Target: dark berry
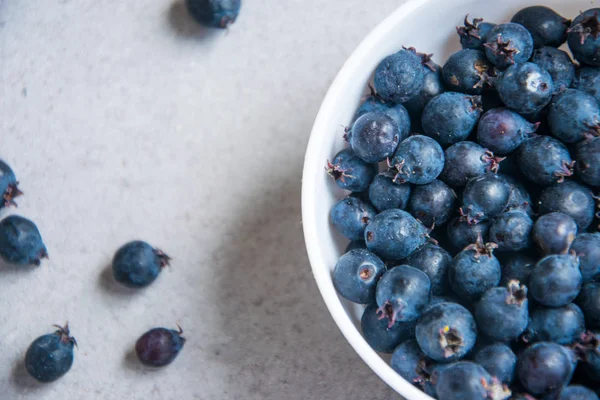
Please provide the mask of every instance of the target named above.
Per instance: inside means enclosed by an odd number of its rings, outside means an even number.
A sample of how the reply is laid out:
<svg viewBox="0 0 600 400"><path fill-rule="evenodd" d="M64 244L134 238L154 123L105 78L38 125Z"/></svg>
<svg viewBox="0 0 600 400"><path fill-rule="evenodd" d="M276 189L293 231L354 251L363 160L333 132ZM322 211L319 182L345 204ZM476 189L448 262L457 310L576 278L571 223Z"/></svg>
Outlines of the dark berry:
<svg viewBox="0 0 600 400"><path fill-rule="evenodd" d="M497 172L502 158L495 157L493 153L476 143L468 141L462 141L451 146L445 150L445 164L439 179L454 188L464 187L470 179L484 174L488 172Z"/></svg>
<svg viewBox="0 0 600 400"><path fill-rule="evenodd" d="M444 154L442 149L436 141L426 136L420 135L414 135L400 143L391 161L390 172L394 174L394 181L398 183L403 183L407 182L419 185L423 185L431 182L438 177L444 166Z"/></svg>
<svg viewBox="0 0 600 400"><path fill-rule="evenodd" d="M532 271L536 263L536 258L529 252L508 252L499 254L498 258L502 266L501 271L502 271L501 284L505 285L512 280L517 280L523 284L527 285Z"/></svg>
<svg viewBox="0 0 600 400"><path fill-rule="evenodd" d="M327 162L326 169L329 175L335 179L336 183L340 188L354 192L362 192L368 188L377 172L377 166L374 164L366 163L353 152L351 148L346 148L337 153L332 162Z"/></svg>
<svg viewBox="0 0 600 400"><path fill-rule="evenodd" d="M594 282L600 280L600 233L596 232L597 233L583 233L578 235L573 242L570 249L576 253L580 261L580 270L582 274L583 283Z"/></svg>
<svg viewBox="0 0 600 400"><path fill-rule="evenodd" d="M516 281L510 281L506 287L497 287L489 289L485 292L477 304L475 310L475 319L480 330L490 338L500 341L508 341L517 339L526 328L528 324L529 315L528 311L527 288Z"/></svg>
<svg viewBox="0 0 600 400"><path fill-rule="evenodd" d="M350 240L359 240L363 239L364 232L366 227L377 214L376 210L369 204L356 197L350 196L339 201L333 206L330 212L330 216L332 224L337 231Z"/></svg>
<svg viewBox="0 0 600 400"><path fill-rule="evenodd" d="M19 196L23 194L19 189L17 180L15 175L12 169L4 161L0 160L0 195L3 197L0 200L0 208L7 207L11 205L16 205L14 198Z"/></svg>
<svg viewBox="0 0 600 400"><path fill-rule="evenodd" d="M501 76L496 85L500 97L507 107L521 114L533 114L543 109L550 101L554 92L554 86L550 74L544 69L534 63L524 62L526 63L511 65Z"/></svg>
<svg viewBox="0 0 600 400"><path fill-rule="evenodd" d="M579 262L576 256L568 255L551 255L544 258L537 263L530 277L529 286L530 293L532 298L542 305L549 307L560 307L565 306L576 298L581 289L582 283L581 274L579 268Z"/></svg>
<svg viewBox="0 0 600 400"><path fill-rule="evenodd" d="M529 139L525 140L518 150L518 164L521 171L526 178L535 183L541 186L547 186L553 183L559 182L563 182L565 177L573 175L573 163L568 150L561 142L553 138L546 136L537 136Z"/></svg>
<svg viewBox="0 0 600 400"><path fill-rule="evenodd" d="M496 24L492 23L484 22L482 18L474 18L471 23L468 20L468 14L464 20L464 25L456 27L460 42L463 49L474 49L484 51L484 44L486 41L489 33Z"/></svg>
<svg viewBox="0 0 600 400"><path fill-rule="evenodd" d="M600 137L596 137L583 141L577 145L575 159L576 163L575 165L576 175L580 180L589 185L598 187L600 184Z"/></svg>
<svg viewBox="0 0 600 400"><path fill-rule="evenodd" d="M586 332L581 337L578 342L574 346L574 350L581 361L581 368L585 374L596 382L600 379L600 333Z"/></svg>
<svg viewBox="0 0 600 400"><path fill-rule="evenodd" d="M413 189L408 206L408 211L416 218L426 226L432 226L445 224L451 215L456 201L456 196L452 189L442 181L436 179L430 183L425 185L417 186Z"/></svg>
<svg viewBox="0 0 600 400"><path fill-rule="evenodd" d="M553 212L561 212L568 215L573 218L581 230L586 229L593 221L595 209L595 202L593 196L593 192L585 186L573 181L567 181L555 184L544 189L541 193L539 201L539 212L542 214Z"/></svg>
<svg viewBox="0 0 600 400"><path fill-rule="evenodd" d="M19 265L40 265L41 259L48 257L47 251L37 227L32 221L17 215L11 215L0 221L0 257L8 263Z"/></svg>
<svg viewBox="0 0 600 400"><path fill-rule="evenodd" d="M431 243L429 243L422 246L409 257L405 261L408 265L412 266L426 273L430 279L431 285L431 293L434 295L443 295L449 292L449 286L447 277L448 273L448 269L452 260L451 255L441 247Z"/></svg>
<svg viewBox="0 0 600 400"><path fill-rule="evenodd" d="M531 218L522 210L517 209L505 212L492 221L489 233L489 240L494 243L498 244L498 251L518 251L530 247L531 243L530 235L534 224Z"/></svg>
<svg viewBox="0 0 600 400"><path fill-rule="evenodd" d="M376 351L384 353L392 353L398 345L414 337L416 321L396 321L392 327L389 327L389 321L385 318L381 318L380 313L377 312L378 308L377 304L371 304L364 310L361 320L361 329L365 339L370 346Z"/></svg>
<svg viewBox="0 0 600 400"><path fill-rule="evenodd" d="M507 181L502 177L493 173L486 173L486 174L473 178L469 180L463 192L463 206L460 211L469 224L489 218L493 218L499 215L505 210L509 200L511 192L511 188Z"/></svg>
<svg viewBox="0 0 600 400"><path fill-rule="evenodd" d="M511 394L510 390L501 384L497 379L493 379L487 371L481 366L472 362L460 362L452 365L441 372L437 382L436 389L439 400L481 400L485 399L494 400L501 400L508 399Z"/></svg>
<svg viewBox="0 0 600 400"><path fill-rule="evenodd" d="M523 63L528 61L533 51L533 40L531 35L526 28L519 24L513 23L503 23L495 26L490 32L484 45L487 58L500 69L504 69L516 63Z"/></svg>
<svg viewBox="0 0 600 400"><path fill-rule="evenodd" d="M565 52L554 47L542 47L534 51L531 61L547 71L552 78L555 91L558 92L570 87L575 78L575 66L569 55Z"/></svg>
<svg viewBox="0 0 600 400"><path fill-rule="evenodd" d="M426 228L407 212L396 209L390 209L376 215L365 229L364 234L364 238L368 249L384 259L395 260L400 260L409 256L419 247L428 241L428 233Z"/></svg>
<svg viewBox="0 0 600 400"><path fill-rule="evenodd" d="M391 367L402 377L407 381L413 383L418 381L421 375L420 367L425 363L425 356L418 344L415 340L407 340L399 345L393 352L390 363Z"/></svg>
<svg viewBox="0 0 600 400"><path fill-rule="evenodd" d="M584 315L580 308L571 302L565 306L556 308L550 308L539 306L533 309L530 313L530 322L525 332L522 336L522 340L528 343L540 341L554 342L563 345L569 345L575 342L585 330L585 326Z"/></svg>
<svg viewBox="0 0 600 400"><path fill-rule="evenodd" d="M596 329L600 328L600 283L588 283L583 286L579 295L576 300L576 302L581 308L585 317L586 325L587 327Z"/></svg>
<svg viewBox="0 0 600 400"><path fill-rule="evenodd" d="M363 115L372 112L383 113L393 119L397 126L398 130L397 131L400 142L408 136L411 129L411 124L410 117L406 108L402 104L391 105L384 102L376 95L371 95L364 101L355 114L354 121L355 121ZM352 129L348 129L346 135L346 139L349 140L352 134Z"/></svg>
<svg viewBox="0 0 600 400"><path fill-rule="evenodd" d="M422 67L422 60L415 52L407 49L403 49L398 52L387 57L379 64L375 72L374 81L374 87L378 94L386 101L397 103L403 103L419 93L423 86L424 82L425 71Z"/></svg>
<svg viewBox="0 0 600 400"><path fill-rule="evenodd" d="M422 126L425 134L439 142L443 146L447 146L465 140L473 130L481 113L480 104L480 97L476 96L470 96L454 92L445 92L434 98L428 103L423 112L422 119Z"/></svg>
<svg viewBox="0 0 600 400"><path fill-rule="evenodd" d="M553 212L539 217L535 223L532 233L533 240L537 245L541 253L545 255L566 253L577 235L577 226L574 220L569 216L563 213L557 212Z"/></svg>
<svg viewBox="0 0 600 400"><path fill-rule="evenodd" d="M528 392L534 395L548 395L560 391L562 387L568 384L573 373L573 366L569 350L555 343L543 342L535 344L528 348L518 357L517 370L517 374L522 385Z"/></svg>
<svg viewBox="0 0 600 400"><path fill-rule="evenodd" d="M442 74L442 69L439 65L434 64L433 69L426 65L423 66L424 72L425 73L423 86L419 93L415 95L403 104L413 118L414 118L420 122L422 113L425 107L429 102L432 99L445 91Z"/></svg>
<svg viewBox="0 0 600 400"><path fill-rule="evenodd" d="M116 281L130 288L138 288L147 286L157 278L162 268L168 265L170 258L160 250L154 248L147 243L142 241L132 241L119 248L115 254L112 263L113 275Z"/></svg>
<svg viewBox="0 0 600 400"><path fill-rule="evenodd" d="M136 342L135 349L138 359L142 364L155 367L161 367L170 364L177 356L185 344L186 339L180 335L184 332L180 327L178 331L165 328L153 328L142 335Z"/></svg>
<svg viewBox="0 0 600 400"><path fill-rule="evenodd" d="M396 149L400 140L399 129L397 123L390 117L386 114L381 112L371 112L363 115L356 120L352 126L350 135L348 141L354 153L364 161L368 163L375 163L384 160L392 155Z"/></svg>
<svg viewBox="0 0 600 400"><path fill-rule="evenodd" d="M208 26L218 28L227 28L236 21L241 7L241 0L186 0L187 6L190 13L197 21Z"/></svg>
<svg viewBox="0 0 600 400"><path fill-rule="evenodd" d="M478 124L477 131L477 139L480 145L499 155L505 155L514 151L521 145L523 141L536 131L538 125L530 123L520 115L514 112L504 108L498 108L490 110L483 114Z"/></svg>
<svg viewBox="0 0 600 400"><path fill-rule="evenodd" d="M565 143L576 143L585 139L587 135L600 134L600 107L594 97L586 92L574 89L568 89L557 95L552 101L549 106L548 122L553 136Z"/></svg>
<svg viewBox="0 0 600 400"><path fill-rule="evenodd" d="M451 91L475 95L479 95L483 93L484 89L491 87L493 78L496 74L494 66L488 61L484 53L480 50L468 49L463 49L451 55L443 67L443 75L445 86Z"/></svg>
<svg viewBox="0 0 600 400"><path fill-rule="evenodd" d="M486 240L487 240L490 227L490 221L482 221L472 225L462 218L457 217L450 222L447 227L447 236L450 243L455 250L461 250L468 246L476 241L479 235Z"/></svg>
<svg viewBox="0 0 600 400"><path fill-rule="evenodd" d="M377 283L386 270L385 264L374 254L364 249L355 249L341 256L335 266L332 278L334 286L340 295L353 302L363 304L368 304L375 301L375 292Z"/></svg>
<svg viewBox="0 0 600 400"><path fill-rule="evenodd" d="M475 355L474 361L478 364L485 368L490 375L497 378L501 383L510 384L513 382L515 373L517 358L511 349L507 345L500 343L485 346L479 349Z"/></svg>
<svg viewBox="0 0 600 400"><path fill-rule="evenodd" d="M505 211L516 210L521 210L527 213L530 217L533 216L532 201L530 194L526 187L524 183L517 179L512 175L500 174L509 184L511 187L511 192L507 206Z"/></svg>
<svg viewBox="0 0 600 400"><path fill-rule="evenodd" d="M582 63L594 66L600 66L600 53L599 49L600 43L600 29L599 8L594 8L583 12L574 19L568 30L568 34L567 39L569 47L575 58Z"/></svg>
<svg viewBox="0 0 600 400"><path fill-rule="evenodd" d="M380 212L390 209L404 209L407 207L412 190L410 184L393 183L393 177L389 174L384 172L376 176L373 180L369 188L369 199L372 205Z"/></svg>
<svg viewBox="0 0 600 400"><path fill-rule="evenodd" d="M583 386L577 385L571 385L564 388L561 392L557 400L598 400L598 396L595 392L588 388Z"/></svg>
<svg viewBox="0 0 600 400"><path fill-rule="evenodd" d="M584 66L576 71L576 75L575 79L573 83L573 88L586 92L590 94L600 101L600 70L597 68Z"/></svg>
<svg viewBox="0 0 600 400"><path fill-rule="evenodd" d="M545 46L560 47L566 40L567 30L571 21L563 17L550 8L543 6L530 6L522 9L515 14L510 21L516 23L523 25L530 33L533 39L535 49Z"/></svg>
<svg viewBox="0 0 600 400"><path fill-rule="evenodd" d="M25 366L28 373L37 380L44 383L52 382L58 379L67 373L70 369L73 363L73 349L76 344L75 340L70 334L68 324L63 327L55 325L57 329L54 333L41 336L34 340L29 347L25 356Z"/></svg>

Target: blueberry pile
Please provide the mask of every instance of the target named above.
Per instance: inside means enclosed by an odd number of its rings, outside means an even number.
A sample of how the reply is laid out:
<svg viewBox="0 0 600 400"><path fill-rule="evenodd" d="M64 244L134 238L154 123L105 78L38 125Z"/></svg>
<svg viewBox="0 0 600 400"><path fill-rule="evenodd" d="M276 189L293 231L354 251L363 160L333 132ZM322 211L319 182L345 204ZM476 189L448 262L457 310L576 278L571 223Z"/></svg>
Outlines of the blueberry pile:
<svg viewBox="0 0 600 400"><path fill-rule="evenodd" d="M430 57L408 46L385 58L376 69L369 93L344 134L348 145L327 162L326 169L339 187L353 193L334 204L329 215L334 229L351 241L333 270L333 282L340 295L353 302L366 305L361 322L364 339L378 352L391 353L391 366L405 379L439 400L504 399L597 399L600 392L600 241L598 208L600 181L600 8L583 12L571 22L543 5L521 9L508 23L494 24L477 18L456 29L463 49L451 55L441 68ZM567 42L572 55L557 48Z"/></svg>

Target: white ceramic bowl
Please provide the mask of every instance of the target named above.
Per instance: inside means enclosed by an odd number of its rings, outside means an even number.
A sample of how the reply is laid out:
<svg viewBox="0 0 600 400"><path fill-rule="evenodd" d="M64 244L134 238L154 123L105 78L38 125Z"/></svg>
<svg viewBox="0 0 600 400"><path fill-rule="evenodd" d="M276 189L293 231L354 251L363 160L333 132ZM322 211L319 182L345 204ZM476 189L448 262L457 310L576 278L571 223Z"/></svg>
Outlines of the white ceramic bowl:
<svg viewBox="0 0 600 400"><path fill-rule="evenodd" d="M515 12L524 7L539 4L547 5L571 20L581 11L597 6L596 1L582 0L411 0L399 8L370 33L346 62L328 91L314 124L306 154L303 175L302 200L303 225L306 245L314 276L331 315L348 341L359 355L377 375L401 395L411 400L423 400L431 398L395 373L384 358L371 349L360 333L360 318L363 307L355 305L339 297L334 288L330 274L348 241L334 232L329 222L329 210L337 199L345 195L327 175L324 168L327 159L332 159L337 152L344 147L342 126L348 125L359 104L374 70L382 59L405 46L413 46L421 52L434 53L433 59L442 65L449 55L460 48L455 26L461 25L466 14L493 22L507 22Z"/></svg>

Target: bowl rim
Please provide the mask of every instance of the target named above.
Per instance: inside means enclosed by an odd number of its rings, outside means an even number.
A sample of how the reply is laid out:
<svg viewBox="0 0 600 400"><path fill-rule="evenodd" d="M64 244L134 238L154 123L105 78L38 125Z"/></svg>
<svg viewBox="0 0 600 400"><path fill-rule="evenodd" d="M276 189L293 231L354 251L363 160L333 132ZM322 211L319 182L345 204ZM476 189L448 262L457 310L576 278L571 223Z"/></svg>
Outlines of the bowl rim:
<svg viewBox="0 0 600 400"><path fill-rule="evenodd" d="M432 398L398 375L367 343L346 312L334 288L329 271L322 253L322 243L320 242L315 215L316 179L317 173L324 171L313 161L317 156L323 137L320 133L325 130L333 110L346 82L350 81L358 72L363 60L367 58L370 48L380 41L401 21L406 18L414 11L432 0L409 0L394 11L371 31L351 54L336 76L327 93L321 105L313 126L305 155L303 172L301 200L303 228L306 247L314 278L325 303L333 319L346 339L356 352L363 360L380 378L401 395L412 400L431 400Z"/></svg>

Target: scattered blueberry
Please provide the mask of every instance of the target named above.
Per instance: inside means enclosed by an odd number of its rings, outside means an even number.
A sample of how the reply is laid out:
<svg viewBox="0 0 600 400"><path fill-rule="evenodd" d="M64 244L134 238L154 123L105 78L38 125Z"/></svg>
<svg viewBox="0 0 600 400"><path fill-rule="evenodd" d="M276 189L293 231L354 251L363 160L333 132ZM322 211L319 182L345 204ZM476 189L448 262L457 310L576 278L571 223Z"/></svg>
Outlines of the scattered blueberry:
<svg viewBox="0 0 600 400"><path fill-rule="evenodd" d="M600 185L600 137L596 137L583 141L577 145L575 159L576 163L575 166L577 176L580 180L589 185L599 187Z"/></svg>
<svg viewBox="0 0 600 400"><path fill-rule="evenodd" d="M445 150L445 164L440 179L451 187L456 188L464 187L470 179L484 174L488 172L497 172L502 158L495 157L493 153L476 143L468 141L462 141L451 146Z"/></svg>
<svg viewBox="0 0 600 400"><path fill-rule="evenodd" d="M459 36L461 45L463 49L474 49L484 51L484 44L486 41L489 33L496 24L492 23L484 22L482 18L474 18L471 23L468 20L468 14L464 20L464 26L456 28Z"/></svg>
<svg viewBox="0 0 600 400"><path fill-rule="evenodd" d="M63 327L56 325L57 330L53 333L41 336L34 340L29 347L25 356L25 367L28 373L37 380L44 383L52 382L58 379L67 373L70 369L73 363L73 349L76 344L75 338L71 337L68 324Z"/></svg>
<svg viewBox="0 0 600 400"><path fill-rule="evenodd" d="M381 318L376 304L371 304L364 310L361 320L361 329L364 337L368 344L376 351L384 353L392 353L398 345L414 337L416 321L397 321L390 329L389 322L386 318Z"/></svg>
<svg viewBox="0 0 600 400"><path fill-rule="evenodd" d="M537 130L537 124L532 124L520 115L514 112L504 108L499 108L490 110L483 114L478 124L477 131L477 139L480 145L499 155L505 155L510 153L517 149L522 143L526 139Z"/></svg>
<svg viewBox="0 0 600 400"><path fill-rule="evenodd" d="M528 61L533 51L533 40L531 35L527 29L522 25L515 23L504 23L495 26L490 32L484 45L487 58L500 69L504 69L516 63L524 63Z"/></svg>
<svg viewBox="0 0 600 400"><path fill-rule="evenodd" d="M511 109L522 114L530 114L538 112L547 105L550 101L554 92L554 86L550 74L544 69L534 63L524 62L526 63L511 65L501 76L496 85L500 97L506 106Z"/></svg>
<svg viewBox="0 0 600 400"><path fill-rule="evenodd" d="M419 185L423 185L431 182L439 176L444 166L444 154L442 149L436 141L426 136L420 135L414 135L400 143L392 159L390 171L394 174L394 182L403 183L407 182Z"/></svg>
<svg viewBox="0 0 600 400"><path fill-rule="evenodd" d="M494 243L498 244L498 251L516 251L523 250L530 247L531 241L530 235L534 224L531 218L523 211L518 209L505 212L496 218L491 224L489 234L489 240Z"/></svg>
<svg viewBox="0 0 600 400"><path fill-rule="evenodd" d="M486 240L487 240L490 227L490 221L482 221L475 224L470 224L462 218L456 217L447 226L447 236L450 243L455 250L461 250L468 246L476 241L479 235Z"/></svg>
<svg viewBox="0 0 600 400"><path fill-rule="evenodd" d="M369 188L369 199L372 205L380 212L390 209L404 209L407 207L412 190L410 184L393 183L393 177L389 174L384 172L377 175L373 180Z"/></svg>
<svg viewBox="0 0 600 400"><path fill-rule="evenodd" d="M583 286L579 295L576 300L577 303L581 308L585 317L586 325L587 327L596 329L600 327L600 283L588 283Z"/></svg>
<svg viewBox="0 0 600 400"><path fill-rule="evenodd" d="M511 188L507 181L502 177L493 173L486 173L486 174L473 178L469 180L463 192L463 206L461 209L462 216L470 223L475 223L482 220L498 216L505 210L509 200L511 192Z"/></svg>
<svg viewBox="0 0 600 400"><path fill-rule="evenodd" d="M445 250L439 246L431 243L429 243L422 246L414 252L405 260L407 264L420 270L427 274L431 283L431 291L432 295L440 296L449 292L449 285L447 277L448 273L448 269L452 260L451 255Z"/></svg>
<svg viewBox="0 0 600 400"><path fill-rule="evenodd" d="M159 250L154 248L147 243L142 241L132 241L119 248L115 254L112 263L112 267L113 275L116 281L130 288L138 288L147 286L156 279L163 267L168 266L170 258L166 254Z"/></svg>
<svg viewBox="0 0 600 400"><path fill-rule="evenodd" d="M415 340L407 340L399 345L393 352L390 363L391 367L402 377L409 382L417 382L420 377L420 369L425 361L425 356L418 344Z"/></svg>
<svg viewBox="0 0 600 400"><path fill-rule="evenodd" d="M530 343L540 341L554 342L563 345L569 345L575 342L585 332L585 326L584 315L580 308L572 303L570 303L565 306L556 308L550 308L539 306L533 309L530 313L530 321L522 338L526 343Z"/></svg>
<svg viewBox="0 0 600 400"><path fill-rule="evenodd" d="M494 66L488 61L485 55L482 51L473 49L463 49L451 55L443 67L443 75L445 86L451 91L475 95L479 95L483 93L484 89L492 86L493 78L496 74Z"/></svg>
<svg viewBox="0 0 600 400"><path fill-rule="evenodd" d="M583 12L574 19L568 31L567 39L569 47L575 58L582 63L592 66L600 66L600 53L599 49L600 43L600 20L598 17L600 10L599 8L594 8Z"/></svg>
<svg viewBox="0 0 600 400"><path fill-rule="evenodd" d="M0 221L0 256L5 262L18 265L40 265L41 259L48 257L47 251L37 227L32 221L17 215L11 215Z"/></svg>
<svg viewBox="0 0 600 400"><path fill-rule="evenodd" d="M557 95L552 101L549 106L548 122L553 136L565 143L576 143L586 139L586 134L590 135L600 130L600 107L594 97L586 92L574 89L568 89Z"/></svg>
<svg viewBox="0 0 600 400"><path fill-rule="evenodd" d="M573 218L581 230L586 229L593 221L595 209L595 203L593 193L589 188L574 181L566 181L564 182L555 184L544 189L541 193L538 207L541 214L545 214L551 212L561 212L568 215Z"/></svg>
<svg viewBox="0 0 600 400"><path fill-rule="evenodd" d="M578 235L573 242L570 249L577 255L580 261L580 268L582 275L583 283L594 282L600 280L600 233L596 232L594 233L583 233Z"/></svg>
<svg viewBox="0 0 600 400"><path fill-rule="evenodd" d="M530 6L522 9L515 14L511 20L511 22L523 25L530 33L533 39L535 49L545 46L559 47L566 41L567 35L567 29L570 25L571 21L563 17L550 8L543 6Z"/></svg>
<svg viewBox="0 0 600 400"><path fill-rule="evenodd" d="M451 215L456 201L456 196L452 189L443 182L437 179L426 185L417 186L413 189L408 206L408 211L422 223L426 226L433 226L445 224Z"/></svg>
<svg viewBox="0 0 600 400"><path fill-rule="evenodd" d="M375 91L386 101L397 103L403 103L419 93L423 86L424 82L425 71L422 67L422 60L415 52L407 49L403 49L385 58L378 66L375 72L374 83Z"/></svg>
<svg viewBox="0 0 600 400"><path fill-rule="evenodd" d="M443 370L440 374L436 387L439 400L479 400L486 399L501 400L508 399L512 393L509 390L496 380L493 379L485 369L481 366L472 362L459 362Z"/></svg>
<svg viewBox="0 0 600 400"><path fill-rule="evenodd" d="M554 47L542 47L535 50L531 59L531 61L547 71L550 75L552 79L555 91L558 92L571 87L572 84L575 78L575 66L569 55L565 52Z"/></svg>
<svg viewBox="0 0 600 400"><path fill-rule="evenodd" d="M497 378L501 383L510 384L513 382L515 373L517 358L510 347L502 343L496 343L491 345L485 346L479 349L475 355L474 361L485 369L492 376Z"/></svg>
<svg viewBox="0 0 600 400"><path fill-rule="evenodd" d="M375 301L375 292L377 283L386 270L385 264L374 254L364 249L355 249L343 255L338 261L335 266L332 279L335 287L340 295L353 302L361 304L368 304Z"/></svg>
<svg viewBox="0 0 600 400"><path fill-rule="evenodd" d="M24 193L18 188L18 183L15 175L13 171L8 164L1 160L0 161L0 193L2 196L3 201L0 199L0 208L7 207L11 205L16 205L14 198L19 196Z"/></svg>
<svg viewBox="0 0 600 400"><path fill-rule="evenodd" d="M366 163L355 154L350 148L346 148L337 153L332 162L328 161L326 169L329 175L334 178L338 186L343 189L355 192L362 192L368 188L377 172L377 166L374 164Z"/></svg>
<svg viewBox="0 0 600 400"><path fill-rule="evenodd" d="M178 331L165 328L153 328L142 335L136 342L135 349L138 359L142 364L155 367L161 367L170 364L178 355L185 343L186 339L182 336L183 330L179 327Z"/></svg>
<svg viewBox="0 0 600 400"><path fill-rule="evenodd" d="M227 28L236 21L241 7L241 0L186 0L187 7L191 15L199 22L208 26L218 28Z"/></svg>
<svg viewBox="0 0 600 400"><path fill-rule="evenodd" d="M485 292L477 304L475 310L475 319L480 330L490 338L500 341L505 341L516 340L527 327L529 315L528 311L527 288L516 281L510 281L506 287L497 287L489 289Z"/></svg>
<svg viewBox="0 0 600 400"><path fill-rule="evenodd" d="M332 208L330 213L331 221L335 229L350 240L362 240L366 227L373 219L377 213L375 209L369 204L356 197L350 196L337 202Z"/></svg>
<svg viewBox="0 0 600 400"><path fill-rule="evenodd" d="M542 305L549 307L560 307L565 306L576 298L581 289L582 281L578 258L572 255L562 254L547 256L539 261L536 265L530 277L529 286L530 293L532 298Z"/></svg>
<svg viewBox="0 0 600 400"><path fill-rule="evenodd" d="M400 141L399 128L396 122L386 114L381 112L370 112L363 115L356 120L352 126L348 141L354 153L364 161L368 163L375 163L384 160L393 155Z"/></svg>
<svg viewBox="0 0 600 400"><path fill-rule="evenodd" d="M402 210L395 209L391 209L382 212L376 215L365 229L364 236L368 249L384 259L393 260L398 260L403 259L409 256L419 247L428 241L428 234L426 228L408 213Z"/></svg>
<svg viewBox="0 0 600 400"><path fill-rule="evenodd" d="M573 175L573 162L568 150L564 144L553 138L546 136L537 136L525 140L518 150L518 164L520 169L524 176L532 182L542 186L547 186L553 183L559 182L563 182L565 177Z"/></svg>
<svg viewBox="0 0 600 400"><path fill-rule="evenodd" d="M559 254L564 253L569 249L577 234L577 226L573 218L563 213L556 212L540 216L535 223L532 233L532 237L542 254L546 255L551 254Z"/></svg>
<svg viewBox="0 0 600 400"><path fill-rule="evenodd" d="M567 349L555 343L541 342L533 345L528 348L518 357L517 370L517 374L522 385L528 392L534 395L548 395L560 391L562 387L568 384L573 373L573 368L572 361Z"/></svg>

